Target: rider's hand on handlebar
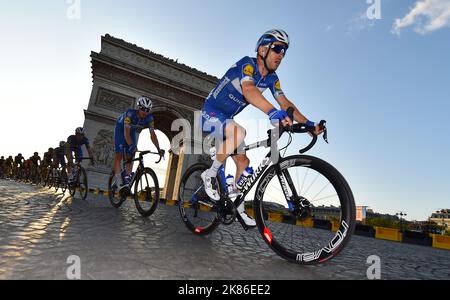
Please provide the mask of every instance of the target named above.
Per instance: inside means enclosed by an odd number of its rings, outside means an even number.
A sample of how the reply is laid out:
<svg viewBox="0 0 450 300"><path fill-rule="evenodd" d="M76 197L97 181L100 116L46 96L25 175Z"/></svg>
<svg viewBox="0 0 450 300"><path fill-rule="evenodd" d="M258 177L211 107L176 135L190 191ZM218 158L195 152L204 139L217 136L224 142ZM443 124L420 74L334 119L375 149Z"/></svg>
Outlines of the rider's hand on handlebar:
<svg viewBox="0 0 450 300"><path fill-rule="evenodd" d="M273 110L269 111L268 115L273 126L279 126L280 121L282 125L285 126L289 125L290 126L293 124L291 119L289 117L287 112L283 110L271 109Z"/></svg>
<svg viewBox="0 0 450 300"><path fill-rule="evenodd" d="M315 128L314 135L321 136L319 135L323 134L324 131L325 130L321 128L320 125L316 125ZM311 132L308 132L308 133L312 138L313 134Z"/></svg>
<svg viewBox="0 0 450 300"><path fill-rule="evenodd" d="M282 126L284 127L288 126L292 126L293 124L292 120L288 117L286 118L285 119L281 121Z"/></svg>

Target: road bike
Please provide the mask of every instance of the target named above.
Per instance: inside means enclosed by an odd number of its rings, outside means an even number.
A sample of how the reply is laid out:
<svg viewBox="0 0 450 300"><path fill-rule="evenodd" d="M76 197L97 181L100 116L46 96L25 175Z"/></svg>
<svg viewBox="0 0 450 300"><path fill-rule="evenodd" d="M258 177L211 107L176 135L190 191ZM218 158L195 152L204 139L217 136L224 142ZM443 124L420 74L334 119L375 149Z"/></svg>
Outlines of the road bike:
<svg viewBox="0 0 450 300"><path fill-rule="evenodd" d="M120 183L117 179L114 172L111 173L108 183L108 194L111 205L116 208L120 208L129 196L134 198L135 205L139 213L146 218L150 217L156 209L160 200L160 192L159 183L155 172L150 168L144 166L144 156L149 154L156 155L160 157L156 164L160 163L164 156L159 153L155 153L150 151L136 151L139 153L139 157L128 161L123 160L121 171L121 180L123 181L126 174L126 165L136 161L140 162L135 173L130 174L131 178L129 185L129 188L124 188L119 193Z"/></svg>
<svg viewBox="0 0 450 300"><path fill-rule="evenodd" d="M81 165L82 160L89 160L93 161L93 157L86 157L84 158L80 158L76 159L76 163L72 168L71 174L69 175L72 180L68 179L68 187L70 195L74 197L77 190L79 191L80 196L82 200L86 200L88 192L88 180L87 175L85 169Z"/></svg>
<svg viewBox="0 0 450 300"><path fill-rule="evenodd" d="M335 257L348 243L354 231L356 211L352 192L344 177L330 164L316 157L303 155L313 148L318 139L314 127L310 127L305 124L295 124L287 127L279 127L268 131L268 139L245 147L245 152L265 146L271 149L234 201L229 198L224 169L220 170L217 180L219 185L220 201L214 201L207 196L201 177L202 173L211 167L203 163L193 165L185 173L180 183L178 205L182 221L191 232L198 235L207 235L213 232L220 224L231 225L237 220L246 231L250 230L236 210L244 201L246 197L259 180L252 205L246 205L247 211L255 217L259 232L268 246L278 255L289 261L304 265L323 263ZM284 133L289 134L289 142L285 149L292 143L292 134L309 133L312 137L311 143L300 151L300 155L282 157L277 143ZM334 232L314 227L314 220L328 220L336 224ZM319 125L323 131L324 140L328 143L326 121L322 121ZM289 114L292 120L293 109L288 109Z"/></svg>

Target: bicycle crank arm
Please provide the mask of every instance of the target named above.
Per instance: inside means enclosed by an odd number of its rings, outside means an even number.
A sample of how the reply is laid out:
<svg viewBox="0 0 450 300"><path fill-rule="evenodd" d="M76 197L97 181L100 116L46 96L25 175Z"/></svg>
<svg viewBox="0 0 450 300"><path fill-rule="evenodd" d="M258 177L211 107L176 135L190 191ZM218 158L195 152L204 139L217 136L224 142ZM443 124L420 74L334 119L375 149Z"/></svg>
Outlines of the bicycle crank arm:
<svg viewBox="0 0 450 300"><path fill-rule="evenodd" d="M246 232L250 230L250 226L249 228L244 221L239 213L237 213L236 216L236 218Z"/></svg>

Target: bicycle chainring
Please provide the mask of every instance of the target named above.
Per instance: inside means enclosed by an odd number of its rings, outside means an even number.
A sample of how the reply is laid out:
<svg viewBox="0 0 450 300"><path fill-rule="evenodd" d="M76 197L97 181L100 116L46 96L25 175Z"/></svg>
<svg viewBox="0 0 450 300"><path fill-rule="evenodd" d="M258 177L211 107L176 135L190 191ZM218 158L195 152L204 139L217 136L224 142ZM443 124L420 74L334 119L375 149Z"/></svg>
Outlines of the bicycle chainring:
<svg viewBox="0 0 450 300"><path fill-rule="evenodd" d="M229 199L224 200L222 199L217 205L217 211L218 217L222 224L226 225L226 226L230 225L234 223L237 215L237 211L233 201Z"/></svg>

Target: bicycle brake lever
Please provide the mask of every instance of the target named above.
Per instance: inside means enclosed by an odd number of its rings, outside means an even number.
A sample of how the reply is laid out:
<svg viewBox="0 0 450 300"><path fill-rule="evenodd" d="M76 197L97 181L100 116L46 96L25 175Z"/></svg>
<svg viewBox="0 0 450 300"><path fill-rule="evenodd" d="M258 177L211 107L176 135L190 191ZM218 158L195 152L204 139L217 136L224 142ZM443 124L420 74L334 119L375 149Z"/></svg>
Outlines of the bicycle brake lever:
<svg viewBox="0 0 450 300"><path fill-rule="evenodd" d="M329 144L327 132L326 121L324 120L322 120L319 125L320 129L324 130L323 131L323 138L326 143Z"/></svg>

